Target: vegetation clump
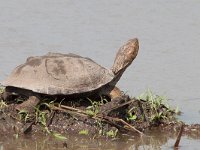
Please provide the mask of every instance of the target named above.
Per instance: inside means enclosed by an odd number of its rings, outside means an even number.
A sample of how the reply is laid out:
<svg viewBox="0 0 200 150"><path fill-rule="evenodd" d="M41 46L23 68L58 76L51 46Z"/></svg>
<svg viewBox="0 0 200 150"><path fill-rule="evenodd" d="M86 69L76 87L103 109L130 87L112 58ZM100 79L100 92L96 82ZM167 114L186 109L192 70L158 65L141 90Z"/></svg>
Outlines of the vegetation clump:
<svg viewBox="0 0 200 150"><path fill-rule="evenodd" d="M176 116L178 114L177 110L170 108L168 104L167 103L167 98L164 96L160 96L155 94L150 90L148 88L148 90L140 95L137 99L140 100L141 110L142 108L143 114L142 121L146 121L148 120L151 125L158 125L161 123L168 123L173 121L177 121Z"/></svg>

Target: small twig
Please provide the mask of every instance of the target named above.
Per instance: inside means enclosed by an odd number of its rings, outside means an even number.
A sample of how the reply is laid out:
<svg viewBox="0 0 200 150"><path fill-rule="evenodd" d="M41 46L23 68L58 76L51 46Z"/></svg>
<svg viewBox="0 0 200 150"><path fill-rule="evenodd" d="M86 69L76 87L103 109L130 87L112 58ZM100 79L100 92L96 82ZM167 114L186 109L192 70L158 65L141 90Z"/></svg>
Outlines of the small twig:
<svg viewBox="0 0 200 150"><path fill-rule="evenodd" d="M129 104L136 101L135 100L134 98L133 100L131 100L122 104L121 104L117 106L115 106L109 109L102 112L102 113L114 110Z"/></svg>
<svg viewBox="0 0 200 150"><path fill-rule="evenodd" d="M117 122L120 122L126 126L128 126L131 130L136 132L143 136L145 134L143 133L137 129L133 126L128 123L122 119L116 118L105 116L102 118L106 119L113 120Z"/></svg>
<svg viewBox="0 0 200 150"><path fill-rule="evenodd" d="M52 122L55 115L55 111L52 111L50 115L50 116L47 121L46 126L49 127L49 126Z"/></svg>
<svg viewBox="0 0 200 150"><path fill-rule="evenodd" d="M89 116L85 114L81 112L81 113L77 111L71 110L68 108L69 109L62 108L55 106L51 106L51 109L54 110L58 110L62 112L66 112L70 114L75 114L76 115L88 117L86 116Z"/></svg>
<svg viewBox="0 0 200 150"><path fill-rule="evenodd" d="M179 145L181 138L184 128L184 124L182 123L180 130L175 143L174 145L174 149L175 148L179 147Z"/></svg>
<svg viewBox="0 0 200 150"><path fill-rule="evenodd" d="M135 127L129 124L122 119L119 119L119 121L120 121L133 130L137 132L142 136L145 134L143 133L135 128Z"/></svg>
<svg viewBox="0 0 200 150"><path fill-rule="evenodd" d="M72 111L81 112L85 112L79 109L68 106L62 105L60 103L58 107L61 108L67 109ZM54 107L55 107L55 106L54 105Z"/></svg>
<svg viewBox="0 0 200 150"><path fill-rule="evenodd" d="M32 126L35 122L35 120L32 121L32 122L25 124L24 128L23 129L23 133L26 134L30 133L32 130Z"/></svg>

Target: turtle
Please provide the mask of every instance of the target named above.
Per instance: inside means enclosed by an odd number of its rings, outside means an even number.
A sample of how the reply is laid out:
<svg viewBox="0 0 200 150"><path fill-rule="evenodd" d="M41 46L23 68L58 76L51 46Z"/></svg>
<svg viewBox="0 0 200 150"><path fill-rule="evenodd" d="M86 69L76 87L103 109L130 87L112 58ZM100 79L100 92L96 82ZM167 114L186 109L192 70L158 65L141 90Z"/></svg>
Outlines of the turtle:
<svg viewBox="0 0 200 150"><path fill-rule="evenodd" d="M41 56L36 56L27 58L26 62L16 67L7 78L3 81L1 83L5 88L2 98L5 100L11 95L15 93L27 96L27 100L22 103L17 105L15 108L19 110L24 109L28 109L39 103L42 94L51 96L60 95L68 96L72 95L76 95L77 97L93 95L104 95L109 96L112 100L123 95L120 89L115 86L126 69L132 62L138 54L139 47L139 43L137 38L129 40L118 50L114 63L111 69L108 69L96 63L96 62L89 58L70 53L66 54L56 53L49 52L48 54Z"/></svg>

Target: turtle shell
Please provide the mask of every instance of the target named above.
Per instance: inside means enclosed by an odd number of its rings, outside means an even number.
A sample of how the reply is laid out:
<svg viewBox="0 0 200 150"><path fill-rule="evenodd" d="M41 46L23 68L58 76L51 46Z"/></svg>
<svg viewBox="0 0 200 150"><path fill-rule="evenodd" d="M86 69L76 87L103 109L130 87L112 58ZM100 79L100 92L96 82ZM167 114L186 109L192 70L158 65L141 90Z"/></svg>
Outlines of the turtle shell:
<svg viewBox="0 0 200 150"><path fill-rule="evenodd" d="M56 95L60 94L67 95L83 93L88 92L102 88L107 84L113 80L114 76L111 70L105 68L99 65L92 60L88 58L83 57L73 54L48 53L48 54L43 56L29 57L25 63L15 68L11 74L9 75L7 79L2 82L2 85L14 87L31 90L35 92L40 93L52 95Z"/></svg>

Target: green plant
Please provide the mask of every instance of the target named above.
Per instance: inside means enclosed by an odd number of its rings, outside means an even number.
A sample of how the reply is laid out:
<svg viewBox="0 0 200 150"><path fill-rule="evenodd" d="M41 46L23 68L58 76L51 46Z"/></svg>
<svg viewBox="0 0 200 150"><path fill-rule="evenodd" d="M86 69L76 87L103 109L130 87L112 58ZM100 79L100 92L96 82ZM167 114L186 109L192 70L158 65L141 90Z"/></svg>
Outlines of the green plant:
<svg viewBox="0 0 200 150"><path fill-rule="evenodd" d="M165 96L161 96L154 94L149 88L147 91L143 93L139 96L138 97L139 100L144 100L148 102L149 102L151 108L157 110L155 109L159 108L160 105L163 104L166 106L168 105L166 104L167 98Z"/></svg>
<svg viewBox="0 0 200 150"><path fill-rule="evenodd" d="M158 122L162 119L166 119L166 117L162 112L158 112L160 113L157 113L151 116L150 121L153 122Z"/></svg>
<svg viewBox="0 0 200 150"><path fill-rule="evenodd" d="M45 102L49 100L45 99L41 100L44 102L40 103L36 108L35 106L35 114L36 122L41 123L45 128L46 126L46 124L48 111L41 111L41 107L43 106L47 107L51 112L51 105L53 105L54 101L50 101L49 103Z"/></svg>
<svg viewBox="0 0 200 150"><path fill-rule="evenodd" d="M52 134L51 132L52 136L59 140L66 140L67 138L66 137L61 135L60 133L56 133L52 132Z"/></svg>
<svg viewBox="0 0 200 150"><path fill-rule="evenodd" d="M154 123L159 122L165 120L170 120L172 118L171 116L176 113L175 110L171 109L167 103L167 98L164 96L160 96L155 94L150 90L148 89L147 91L141 94L138 98L139 100L143 100L146 101L145 109L149 108L147 113L151 123ZM143 110L145 111L147 110ZM175 118L174 116L173 118Z"/></svg>
<svg viewBox="0 0 200 150"><path fill-rule="evenodd" d="M4 87L0 87L0 94L2 94L4 92L5 88Z"/></svg>
<svg viewBox="0 0 200 150"><path fill-rule="evenodd" d="M99 109L100 105L102 105L104 100L103 99L100 101L92 101L92 100L88 98L89 102L90 100L91 106L88 106L86 109L86 113L90 116L95 116L99 113Z"/></svg>
<svg viewBox="0 0 200 150"><path fill-rule="evenodd" d="M137 117L134 113L133 115L132 112L129 112L127 113L128 115L127 119L126 117L127 121L133 121L137 119Z"/></svg>
<svg viewBox="0 0 200 150"><path fill-rule="evenodd" d="M103 132L103 130L104 128L102 127L104 127L103 124L102 120L96 120L96 123L99 130L98 134L101 135L105 134Z"/></svg>
<svg viewBox="0 0 200 150"><path fill-rule="evenodd" d="M108 130L110 131L106 132L106 136L114 138L117 136L118 130L118 129L114 130Z"/></svg>
<svg viewBox="0 0 200 150"><path fill-rule="evenodd" d="M0 110L5 109L3 108L7 107L7 104L2 100L0 100Z"/></svg>
<svg viewBox="0 0 200 150"><path fill-rule="evenodd" d="M7 104L5 103L6 102L1 99L0 98L0 100L0 110L1 110L6 107L7 107ZM3 93L5 88L1 87L0 88L0 94L2 94ZM0 97L1 98L1 95Z"/></svg>
<svg viewBox="0 0 200 150"><path fill-rule="evenodd" d="M86 129L84 129L78 132L80 133L78 134L83 135L88 135L89 133L90 132Z"/></svg>
<svg viewBox="0 0 200 150"><path fill-rule="evenodd" d="M20 120L20 121L24 121L26 123L30 117L29 118L29 114L27 110L22 110L24 109L21 110L18 112Z"/></svg>
<svg viewBox="0 0 200 150"><path fill-rule="evenodd" d="M46 106L51 112L51 105L53 105L54 101L50 101L49 103L45 102L46 101L48 100L43 100L44 102L37 106L35 109L35 114L36 122L40 123L43 127L46 132L51 135L57 139L61 140L65 140L68 139L64 136L63 136L59 133L54 132L50 131L47 125L47 116L48 112L47 111L43 111L39 110L41 109L41 106Z"/></svg>

